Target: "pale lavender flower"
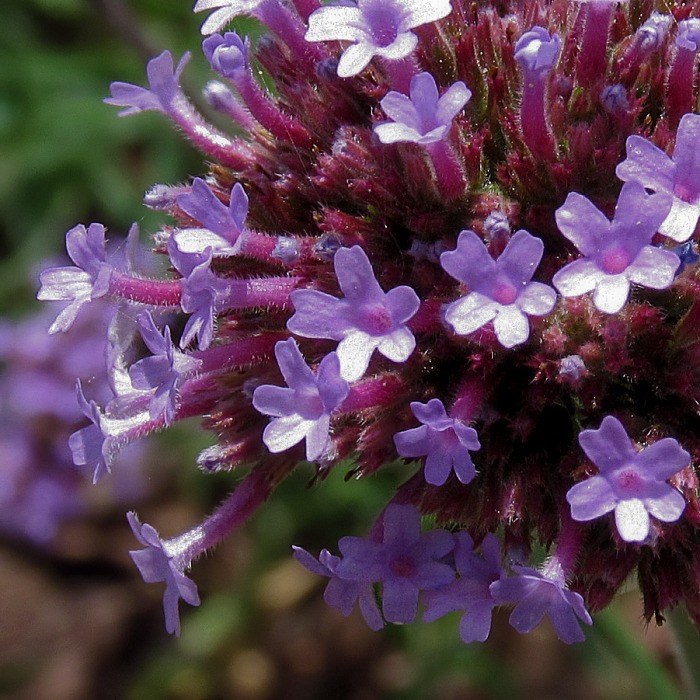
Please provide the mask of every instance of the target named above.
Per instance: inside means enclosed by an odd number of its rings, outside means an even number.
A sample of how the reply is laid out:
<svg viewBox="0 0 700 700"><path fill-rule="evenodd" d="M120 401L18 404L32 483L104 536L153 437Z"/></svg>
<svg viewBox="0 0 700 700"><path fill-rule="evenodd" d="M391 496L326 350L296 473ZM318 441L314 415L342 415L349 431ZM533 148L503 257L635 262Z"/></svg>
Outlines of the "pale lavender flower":
<svg viewBox="0 0 700 700"><path fill-rule="evenodd" d="M418 37L410 30L421 25L444 18L452 11L450 0L358 0L357 5L346 3L324 6L313 12L309 18L309 26L305 38L309 41L328 41L339 40L352 42L344 51L338 64L337 72L339 77L349 77L360 73L375 55L394 60L404 58L413 52L418 42Z"/></svg>
<svg viewBox="0 0 700 700"><path fill-rule="evenodd" d="M102 477L110 471L109 465L112 454L112 443L105 417L101 412L95 401L88 401L84 394L80 380L78 380L76 386L78 403L83 415L90 420L91 424L73 433L69 439L69 446L72 452L74 463L78 466L89 468L93 470L93 483L97 483Z"/></svg>
<svg viewBox="0 0 700 700"><path fill-rule="evenodd" d="M700 44L700 18L691 18L678 22L676 38L676 45L681 48L686 49L690 51L697 52Z"/></svg>
<svg viewBox="0 0 700 700"><path fill-rule="evenodd" d="M635 181L624 185L618 199L612 222L585 197L577 193L570 193L565 202L555 213L556 222L563 235L573 243L584 256L566 265L553 276L553 284L564 297L575 297L594 290L593 301L598 310L611 314L618 312L628 299L631 283L655 289L669 288L681 261L673 252L652 246L651 240L670 210L671 196L664 193L647 194L643 186Z"/></svg>
<svg viewBox="0 0 700 700"><path fill-rule="evenodd" d="M574 520L588 522L614 510L616 527L622 539L628 542L640 542L645 540L650 532L650 515L664 522L675 522L681 515L686 505L682 494L667 483L668 479L690 463L690 455L672 438L664 438L637 452L620 421L613 416L606 416L597 430L584 430L579 435L579 443L586 454L601 472L573 486L566 494Z"/></svg>
<svg viewBox="0 0 700 700"><path fill-rule="evenodd" d="M66 235L66 249L75 266L48 268L40 273L41 286L36 297L43 301L67 301L71 302L60 313L49 329L49 333L65 332L72 326L81 308L92 300L104 296L109 290L109 280L112 268L105 260L105 228L101 224L93 223L86 228L81 224L69 230Z"/></svg>
<svg viewBox="0 0 700 700"><path fill-rule="evenodd" d="M197 606L200 602L196 584L184 574L184 570L189 564L189 560L184 563L179 562L175 552L169 551L168 542L161 539L155 529L150 524L140 524L134 512L128 512L127 518L134 534L140 543L145 545L145 549L130 551L130 555L145 582L150 583L163 581L166 585L163 601L166 629L169 633L179 635L180 629L178 602L181 598L190 605Z"/></svg>
<svg viewBox="0 0 700 700"><path fill-rule="evenodd" d="M674 18L670 15L663 14L653 11L650 17L640 26L635 35L635 42L639 49L645 53L659 49L665 40L670 28L674 22Z"/></svg>
<svg viewBox="0 0 700 700"><path fill-rule="evenodd" d="M375 349L394 362L405 362L415 348L415 338L405 324L418 310L420 301L414 290L407 286L399 286L385 293L378 284L366 253L358 246L338 249L334 257L334 266L339 285L345 297L340 299L316 290L307 289L292 291L291 300L296 312L287 323L288 330L300 336L310 338L326 338L340 341L337 350L343 378L350 382L363 376Z"/></svg>
<svg viewBox="0 0 700 700"><path fill-rule="evenodd" d="M502 578L491 584L490 591L497 603L517 603L509 619L510 624L521 634L530 632L548 615L560 640L568 644L583 641L585 638L577 620L577 617L588 625L592 625L592 618L586 609L581 595L568 589L565 583L559 576L549 577L533 568L521 566L512 566L513 570L518 576L507 578Z"/></svg>
<svg viewBox="0 0 700 700"><path fill-rule="evenodd" d="M213 69L224 77L235 81L240 75L248 72L250 42L249 38L242 39L236 32L227 32L222 35L214 34L206 38L202 43L203 52Z"/></svg>
<svg viewBox="0 0 700 700"><path fill-rule="evenodd" d="M539 282L531 282L532 276L541 259L544 248L542 240L521 229L515 233L498 259L494 260L482 240L473 231L465 230L460 233L456 250L443 253L440 257L441 266L453 277L468 287L470 291L467 295L447 305L445 312L445 319L458 335L467 335L493 320L496 336L502 345L509 348L525 342L529 336L529 323L526 315L545 315L552 310L556 301L556 294L552 288Z"/></svg>
<svg viewBox="0 0 700 700"><path fill-rule="evenodd" d="M490 589L491 584L501 579L506 575L501 562L501 547L498 538L492 533L487 534L481 545L482 556L474 553L472 537L466 532L457 532L455 536L455 544L454 557L458 578L443 588L426 592L424 596L426 607L423 617L424 621L433 621L453 611L463 611L459 626L460 636L464 643L486 640L490 634L492 610L497 604Z"/></svg>
<svg viewBox="0 0 700 700"><path fill-rule="evenodd" d="M462 81L454 83L440 97L434 78L430 73L422 72L412 77L410 84L410 96L391 90L380 102L381 107L390 120L376 124L373 128L381 143L409 142L424 144L434 143L445 138L449 132L454 117L460 112L471 97L471 92Z"/></svg>
<svg viewBox="0 0 700 700"><path fill-rule="evenodd" d="M685 114L680 120L673 154L671 159L660 149L646 139L636 135L628 137L626 145L628 157L617 166L616 175L625 182L635 182L650 190L672 197L672 205L669 213L658 227L659 232L678 242L684 242L693 235L700 217L700 160L696 155L696 146L700 137L700 114Z"/></svg>
<svg viewBox="0 0 700 700"><path fill-rule="evenodd" d="M209 10L215 10L206 19L201 28L201 34L211 34L218 31L226 24L239 15L250 14L254 12L265 0L197 0L193 10L195 13Z"/></svg>
<svg viewBox="0 0 700 700"><path fill-rule="evenodd" d="M339 547L343 557L336 567L336 572L341 578L355 581L374 582L381 581L383 585L382 595L384 616L387 621L408 624L415 620L420 591L444 587L454 579L454 571L450 565L439 561L454 549L453 535L445 530L436 530L420 533L420 513L413 505L391 504L386 508L383 518L383 538L381 542L355 537L345 537L340 540Z"/></svg>
<svg viewBox="0 0 700 700"><path fill-rule="evenodd" d="M411 401L410 407L415 417L424 425L394 434L394 442L400 455L407 458L426 456L424 472L426 482L438 486L444 485L453 469L460 483L467 484L475 477L475 469L469 452L481 449L476 431L459 420L448 417L441 399L432 399L426 404Z"/></svg>
<svg viewBox="0 0 700 700"><path fill-rule="evenodd" d="M253 395L253 406L262 413L274 418L263 431L263 442L272 453L286 450L306 439L306 460L313 461L322 457L330 442L329 433L331 412L348 396L349 386L340 374L340 364L336 353L331 353L323 358L316 373L307 365L293 338L275 344L275 353L280 370L289 388L270 385L263 385L256 388Z"/></svg>
<svg viewBox="0 0 700 700"><path fill-rule="evenodd" d="M191 56L189 52L185 53L175 68L171 52L165 50L157 57L149 61L147 65L147 75L149 87L147 88L124 82L114 82L110 85L111 97L104 100L105 103L126 108L119 112L119 116L126 116L143 111L153 110L162 112L166 114L171 110L173 102L180 92L179 80L182 73Z"/></svg>
<svg viewBox="0 0 700 700"><path fill-rule="evenodd" d="M190 315L180 340L180 347L185 348L196 336L199 350L206 349L211 343L214 332L214 319L217 302L226 290L226 283L211 272L212 248L207 248L201 253L186 253L179 250L176 245L169 245L170 258L176 268L182 275L182 292L180 304L183 311Z"/></svg>
<svg viewBox="0 0 700 700"><path fill-rule="evenodd" d="M166 424L171 423L175 415L177 400L177 390L184 374L194 371L200 363L196 359L176 350L171 339L170 328L166 326L163 333L160 332L149 312L144 312L138 316L139 329L144 343L153 354L134 363L129 370L129 375L134 388L141 390L155 390L149 406L150 417L153 421L163 414Z"/></svg>
<svg viewBox="0 0 700 700"><path fill-rule="evenodd" d="M232 255L239 253L243 240L242 235L248 209L248 198L241 184L237 183L232 187L228 208L218 199L201 178L195 178L190 192L177 196L177 204L187 214L201 224L203 228L179 229L172 234L178 250L184 253L202 253L209 247L213 256Z"/></svg>
<svg viewBox="0 0 700 700"><path fill-rule="evenodd" d="M559 56L561 45L559 34L550 34L544 27L534 26L529 30L523 33L516 43L514 57L523 70L529 74L547 74L555 65Z"/></svg>
<svg viewBox="0 0 700 700"><path fill-rule="evenodd" d="M309 571L317 575L331 578L324 592L324 599L328 605L337 609L345 616L350 615L357 601L364 619L372 630L378 631L384 626L381 614L378 608L371 582L354 581L341 578L336 573L337 567L341 559L324 548L320 553L318 561L305 550L299 547L293 546L293 555L296 560Z"/></svg>

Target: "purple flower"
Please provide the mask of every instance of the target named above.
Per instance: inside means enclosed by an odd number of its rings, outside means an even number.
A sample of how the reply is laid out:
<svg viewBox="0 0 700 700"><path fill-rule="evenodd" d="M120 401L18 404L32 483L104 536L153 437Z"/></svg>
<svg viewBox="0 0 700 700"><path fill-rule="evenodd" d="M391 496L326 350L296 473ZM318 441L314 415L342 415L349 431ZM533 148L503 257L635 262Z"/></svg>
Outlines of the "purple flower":
<svg viewBox="0 0 700 700"><path fill-rule="evenodd" d="M455 536L454 560L459 577L444 588L426 592L425 597L426 609L422 619L426 621L433 621L453 611L464 611L459 626L461 639L466 643L486 640L490 634L492 609L497 605L490 589L491 584L506 575L501 564L501 551L499 539L492 533L487 534L481 546L482 556L477 555L473 550L473 540L467 532L457 532Z"/></svg>
<svg viewBox="0 0 700 700"><path fill-rule="evenodd" d="M452 11L450 0L357 0L357 6L346 3L322 7L310 14L308 30L305 37L307 41L326 41L339 40L353 42L344 51L338 64L337 73L339 77L349 77L360 73L376 55L393 60L404 58L412 53L418 42L417 36L410 30L418 26L444 18Z"/></svg>
<svg viewBox="0 0 700 700"><path fill-rule="evenodd" d="M696 146L700 137L700 114L685 114L680 121L673 153L671 159L660 149L644 138L635 135L629 136L626 143L627 158L617 166L616 174L623 181L637 183L650 190L672 197L672 204L669 212L658 228L659 232L678 242L684 242L693 235L700 215L700 161L694 157Z"/></svg>
<svg viewBox="0 0 700 700"><path fill-rule="evenodd" d="M544 247L542 241L522 229L515 233L497 260L492 258L483 242L475 232L467 230L460 233L456 250L443 253L440 257L441 266L453 277L468 287L470 291L467 295L447 305L445 312L445 319L459 336L469 334L493 320L496 336L502 345L509 348L526 341L529 336L529 323L526 315L545 315L553 309L556 299L555 291L542 283L530 281L534 272L542 257Z"/></svg>
<svg viewBox="0 0 700 700"><path fill-rule="evenodd" d="M694 52L698 52L698 45L700 45L700 18L691 18L678 22L676 41L676 45L681 48Z"/></svg>
<svg viewBox="0 0 700 700"><path fill-rule="evenodd" d="M201 33L205 35L219 31L223 26L239 15L252 13L266 0L197 0L193 10L195 13L214 9L215 11L207 17L201 28Z"/></svg>
<svg viewBox="0 0 700 700"><path fill-rule="evenodd" d="M72 452L74 463L78 466L83 466L93 470L93 483L97 483L104 475L110 471L109 464L112 456L111 439L105 416L101 413L95 401L87 401L84 394L80 380L78 380L76 386L78 403L83 415L92 421L90 425L75 432L69 437L69 446Z"/></svg>
<svg viewBox="0 0 700 700"><path fill-rule="evenodd" d="M640 26L635 35L635 43L644 53L659 49L665 40L669 30L674 20L672 16L663 14L653 11L649 18Z"/></svg>
<svg viewBox="0 0 700 700"><path fill-rule="evenodd" d="M612 416L606 416L597 430L584 430L579 435L579 443L586 454L601 472L573 486L566 494L574 520L588 522L614 510L616 526L621 538L627 542L641 542L648 537L650 526L650 515L664 522L674 522L680 517L685 507L685 501L682 495L665 481L689 464L690 456L673 438L664 438L637 452L620 421Z"/></svg>
<svg viewBox="0 0 700 700"><path fill-rule="evenodd" d="M248 58L250 43L248 36L243 40L236 32L227 32L223 35L215 34L206 38L202 44L203 51L212 68L224 77L234 81L243 73L247 72L249 63Z"/></svg>
<svg viewBox="0 0 700 700"><path fill-rule="evenodd" d="M515 46L515 58L523 70L530 74L546 74L553 68L557 61L561 46L559 34L550 35L546 29L540 26L534 26L521 35Z"/></svg>
<svg viewBox="0 0 700 700"><path fill-rule="evenodd" d="M580 594L570 591L559 577L550 578L534 569L522 566L511 567L519 575L509 578L503 578L491 584L490 591L497 603L517 603L508 621L521 634L531 632L541 621L547 613L560 640L568 644L583 641L585 638L576 618L591 626L592 620L584 605L583 599Z"/></svg>
<svg viewBox="0 0 700 700"><path fill-rule="evenodd" d="M105 103L127 108L119 112L119 116L126 116L143 111L153 110L168 113L171 108L173 102L180 91L179 79L190 57L190 52L184 54L174 69L173 58L170 52L166 50L157 57L148 62L147 67L148 89L128 83L120 82L113 82L110 87L112 97L104 99Z"/></svg>
<svg viewBox="0 0 700 700"><path fill-rule="evenodd" d="M242 235L248 209L248 198L241 184L237 183L231 189L229 207L225 206L214 194L202 178L195 178L190 192L178 196L176 201L179 207L188 215L201 223L203 228L177 230L172 234L178 249L184 253L203 253L207 248L211 249L213 255L233 255L238 253L243 242Z"/></svg>
<svg viewBox="0 0 700 700"><path fill-rule="evenodd" d="M577 247L584 257L566 265L553 276L553 284L564 297L574 297L594 290L593 301L598 310L612 314L620 310L628 298L631 282L654 289L664 289L671 285L681 260L674 253L652 246L651 240L670 209L671 197L665 193L647 194L641 184L631 182L624 185L620 193L612 223L585 197L577 193L570 193L565 202L554 214L561 233Z"/></svg>
<svg viewBox="0 0 700 700"><path fill-rule="evenodd" d="M434 79L430 73L425 72L412 76L410 84L410 97L392 90L379 102L382 108L391 121L382 122L374 126L374 131L382 143L409 142L424 144L434 143L445 138L449 131L454 117L460 112L471 97L471 92L462 81L454 83L440 96Z"/></svg>
<svg viewBox="0 0 700 700"><path fill-rule="evenodd" d="M190 315L180 340L180 347L185 348L196 336L199 350L206 349L212 342L214 331L214 317L217 303L226 290L226 283L211 271L212 249L207 247L201 254L181 252L175 245L169 245L169 252L172 263L182 275L182 292L180 304L183 311Z"/></svg>
<svg viewBox="0 0 700 700"><path fill-rule="evenodd" d="M264 430L263 441L269 450L274 453L286 450L306 439L306 460L313 461L319 459L329 447L330 414L349 394L349 386L340 374L340 365L336 353L331 353L322 359L316 375L307 365L293 338L275 344L275 354L282 374L289 388L267 385L256 387L253 397L253 406L262 413L275 418Z"/></svg>
<svg viewBox="0 0 700 700"><path fill-rule="evenodd" d="M180 597L189 604L195 606L201 604L195 583L185 576L184 571L189 565L189 561L184 562L178 561L177 553L169 550L167 541L161 540L156 530L150 524L140 524L134 512L128 512L127 518L134 534L140 543L145 545L146 549L130 551L130 555L146 583L165 581L166 587L163 600L166 628L168 632L179 636L180 626L178 603Z"/></svg>
<svg viewBox="0 0 700 700"><path fill-rule="evenodd" d="M87 229L81 224L69 230L66 235L66 249L75 266L49 268L40 273L41 286L36 297L42 301L70 301L69 305L62 310L49 329L49 333L68 330L73 324L80 309L92 300L104 296L109 290L109 280L112 268L105 260L105 228L101 224L93 223Z"/></svg>
<svg viewBox="0 0 700 700"><path fill-rule="evenodd" d="M175 415L177 399L177 390L183 374L194 371L199 364L197 360L175 349L171 339L170 329L167 325L162 335L149 312L144 312L138 316L138 325L144 342L153 355L137 361L129 368L129 375L134 388L141 390L155 389L149 408L150 417L153 421L163 414L167 425L171 423Z"/></svg>
<svg viewBox="0 0 700 700"><path fill-rule="evenodd" d="M469 452L480 449L480 444L475 430L458 420L448 417L441 399L432 399L426 404L411 401L410 406L414 416L424 425L394 434L394 440L398 453L404 457L413 457L426 456L425 465L425 478L428 483L438 486L443 485L453 469L460 482L466 484L475 477L475 469Z"/></svg>
<svg viewBox="0 0 700 700"><path fill-rule="evenodd" d="M324 593L324 599L328 605L337 609L345 616L350 615L357 601L362 614L369 627L373 630L378 631L384 626L382 618L376 602L372 584L368 582L354 581L340 578L336 573L337 567L341 559L331 554L325 549L321 551L318 561L310 554L302 548L293 546L294 558L307 569L317 575L329 577L329 582Z"/></svg>
<svg viewBox="0 0 700 700"><path fill-rule="evenodd" d="M337 350L343 378L347 381L354 381L363 376L375 349L394 362L405 362L415 348L415 338L405 324L418 310L421 302L414 290L407 286L399 286L385 293L378 284L366 254L359 246L338 249L334 257L334 266L339 285L345 296L342 300L317 290L304 289L292 292L291 299L296 311L286 325L291 332L303 337L340 340Z"/></svg>
<svg viewBox="0 0 700 700"><path fill-rule="evenodd" d="M413 505L391 504L386 508L383 519L383 542L377 542L355 537L345 537L340 540L339 545L343 557L336 567L336 572L341 578L356 581L372 582L381 581L383 585L383 611L386 621L407 624L415 619L420 591L442 587L454 580L454 571L450 565L438 561L453 551L454 544L453 535L444 529L420 533L420 515Z"/></svg>

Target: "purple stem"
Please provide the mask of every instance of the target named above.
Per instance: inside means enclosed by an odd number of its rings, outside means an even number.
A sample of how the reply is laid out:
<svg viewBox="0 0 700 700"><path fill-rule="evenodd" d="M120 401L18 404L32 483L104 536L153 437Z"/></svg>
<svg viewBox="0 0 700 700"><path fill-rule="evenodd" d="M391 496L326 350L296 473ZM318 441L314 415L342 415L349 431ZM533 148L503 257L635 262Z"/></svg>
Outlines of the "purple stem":
<svg viewBox="0 0 700 700"><path fill-rule="evenodd" d="M464 171L452 149L444 139L426 145L426 149L432 161L435 170L438 187L442 195L449 200L458 198L464 194L467 185Z"/></svg>
<svg viewBox="0 0 700 700"><path fill-rule="evenodd" d="M572 519L567 508L561 508L561 526L555 552L540 569L540 573L548 578L565 583L572 573L579 555L583 539L583 527Z"/></svg>
<svg viewBox="0 0 700 700"><path fill-rule="evenodd" d="M545 103L547 74L527 71L525 75L520 113L523 137L526 144L534 157L540 160L553 160L556 155L554 140L548 124Z"/></svg>
<svg viewBox="0 0 700 700"><path fill-rule="evenodd" d="M267 333L247 338L238 339L230 343L211 347L206 350L192 352L190 356L202 362L196 372L213 372L230 369L244 365L263 361L272 357L274 353L274 346L277 341L287 339L288 333Z"/></svg>
<svg viewBox="0 0 700 700"><path fill-rule="evenodd" d="M235 85L246 105L255 119L277 139L291 143L300 148L310 149L313 145L313 140L307 130L294 118L282 112L255 80L249 71L244 71L239 79L235 81Z"/></svg>
<svg viewBox="0 0 700 700"><path fill-rule="evenodd" d="M264 470L254 468L227 499L203 522L182 535L164 542L165 548L172 556L178 567L184 570L203 553L217 545L234 530L242 525L265 501L275 485L275 478Z"/></svg>
<svg viewBox="0 0 700 700"><path fill-rule="evenodd" d="M670 126L676 126L684 114L693 111L693 100L695 73L695 61L696 51L678 46L669 73L667 85L667 113Z"/></svg>
<svg viewBox="0 0 700 700"><path fill-rule="evenodd" d="M613 10L613 2L601 2L591 1L586 4L587 15L582 43L577 61L576 74L578 81L581 85L589 86L597 81L602 81L605 77L607 66L607 48L609 31Z"/></svg>
<svg viewBox="0 0 700 700"><path fill-rule="evenodd" d="M305 40L306 27L303 22L281 3L276 0L266 0L258 8L255 14L261 22L265 25L286 44L296 59L314 74L316 64L328 56L323 48L317 44L313 44Z"/></svg>
<svg viewBox="0 0 700 700"><path fill-rule="evenodd" d="M272 277L268 278L236 279L226 279L228 289L216 307L220 310L229 309L273 306L283 308L289 305L289 298L292 291L297 288L302 278L296 277Z"/></svg>
<svg viewBox="0 0 700 700"><path fill-rule="evenodd" d="M137 302L154 306L176 307L180 305L181 297L181 280L152 280L133 277L117 271L113 270L110 277L109 292L115 296Z"/></svg>
<svg viewBox="0 0 700 700"><path fill-rule="evenodd" d="M255 121L247 109L240 103L236 97L223 83L216 81L211 81L205 86L204 95L209 105L218 112L228 117L235 123L245 130L250 131L254 130L256 126Z"/></svg>
<svg viewBox="0 0 700 700"><path fill-rule="evenodd" d="M247 144L242 141L228 137L206 122L190 103L183 93L178 93L173 100L168 110L168 114L175 123L181 127L187 137L196 147L214 160L219 160L221 164L238 171L246 169L257 160L255 155Z"/></svg>
<svg viewBox="0 0 700 700"><path fill-rule="evenodd" d="M319 0L293 0L293 3L297 11L304 21L307 21L310 14L320 7L320 3Z"/></svg>
<svg viewBox="0 0 700 700"><path fill-rule="evenodd" d="M392 89L406 95L410 94L410 84L413 77L421 71L413 55L410 55L398 60L393 60L380 58L380 63L385 74Z"/></svg>

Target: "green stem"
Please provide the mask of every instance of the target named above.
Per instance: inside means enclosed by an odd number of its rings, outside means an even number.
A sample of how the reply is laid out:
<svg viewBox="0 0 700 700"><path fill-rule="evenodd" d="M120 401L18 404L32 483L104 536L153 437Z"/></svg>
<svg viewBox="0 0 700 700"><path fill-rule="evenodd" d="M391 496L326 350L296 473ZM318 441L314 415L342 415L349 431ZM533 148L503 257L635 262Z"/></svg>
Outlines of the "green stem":
<svg viewBox="0 0 700 700"><path fill-rule="evenodd" d="M636 638L628 629L617 613L608 609L596 615L591 632L595 631L618 659L624 663L635 672L646 692L646 697L655 700L685 700L680 692L663 667L656 658L640 645Z"/></svg>
<svg viewBox="0 0 700 700"><path fill-rule="evenodd" d="M668 623L673 632L674 642L674 652L682 677L685 691L684 695L690 700L700 700L700 636L697 629L691 621L683 605L677 605L667 616Z"/></svg>

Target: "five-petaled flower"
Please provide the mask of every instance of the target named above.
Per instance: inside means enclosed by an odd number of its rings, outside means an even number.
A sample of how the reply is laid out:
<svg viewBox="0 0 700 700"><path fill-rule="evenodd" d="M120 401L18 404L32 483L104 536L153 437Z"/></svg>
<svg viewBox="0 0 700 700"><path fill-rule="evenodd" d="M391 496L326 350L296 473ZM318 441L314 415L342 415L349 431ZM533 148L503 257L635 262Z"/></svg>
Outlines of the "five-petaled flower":
<svg viewBox="0 0 700 700"><path fill-rule="evenodd" d="M573 243L584 256L566 265L553 276L553 284L564 297L575 297L594 290L593 301L598 310L611 314L618 312L628 299L631 282L654 289L664 289L671 285L681 260L672 252L652 246L651 240L671 208L671 196L664 193L647 194L643 186L635 181L622 186L612 222L585 197L577 193L570 193L563 206L556 211L556 222L562 234Z"/></svg>
<svg viewBox="0 0 700 700"><path fill-rule="evenodd" d="M573 486L568 492L567 497L574 520L590 521L614 510L616 526L621 538L628 542L642 542L648 537L650 529L650 515L664 522L674 522L680 517L686 505L683 496L666 481L689 464L690 456L673 438L664 438L637 452L620 421L610 414L604 418L599 429L582 431L579 435L579 443L586 454L601 472Z"/></svg>
<svg viewBox="0 0 700 700"><path fill-rule="evenodd" d="M440 96L433 76L429 73L425 72L412 76L409 96L391 90L380 102L381 107L391 121L380 122L374 126L374 131L382 143L409 142L424 144L433 143L444 139L449 132L453 119L463 108L471 97L471 92L462 81L454 83Z"/></svg>
<svg viewBox="0 0 700 700"><path fill-rule="evenodd" d="M419 42L417 36L410 30L421 25L444 18L452 11L450 0L357 0L357 5L346 3L321 7L310 15L306 41L326 41L339 40L352 42L344 51L338 64L337 72L340 77L349 77L360 73L375 56L394 60L404 58L413 52Z"/></svg>
<svg viewBox="0 0 700 700"><path fill-rule="evenodd" d="M496 335L500 343L507 348L523 343L529 336L529 324L526 315L545 315L552 310L556 301L556 295L553 289L540 282L530 281L542 257L544 246L541 240L524 230L516 231L497 260L493 260L486 246L476 233L468 230L460 232L456 250L442 253L440 263L449 274L469 288L469 294L447 305L444 318L457 334L465 336L493 320Z"/></svg>
<svg viewBox="0 0 700 700"><path fill-rule="evenodd" d="M626 143L627 158L617 166L616 175L625 182L635 182L650 190L673 197L670 211L659 226L659 232L678 242L685 242L693 235L700 217L700 159L696 156L697 145L700 138L700 114L686 114L680 121L673 154L670 158L660 149L645 138L635 135L629 136Z"/></svg>
<svg viewBox="0 0 700 700"><path fill-rule="evenodd" d="M418 310L420 301L414 290L407 286L399 286L385 293L377 281L366 253L359 246L338 249L334 257L334 266L340 289L346 295L343 299L312 289L295 290L290 297L296 311L286 324L289 330L299 336L310 338L326 338L340 341L337 350L343 378L348 381L355 381L363 376L375 349L394 362L405 362L415 349L415 338L405 324Z"/></svg>
<svg viewBox="0 0 700 700"><path fill-rule="evenodd" d="M432 399L426 404L411 401L410 407L415 417L423 424L419 427L403 431L394 435L394 442L400 455L407 458L425 456L425 478L428 483L439 486L443 485L453 469L460 483L469 483L475 477L475 467L468 452L478 450L480 446L476 431L459 420L449 417L440 399Z"/></svg>
<svg viewBox="0 0 700 700"><path fill-rule="evenodd" d="M440 561L454 549L453 535L445 530L432 530L421 534L420 515L413 505L390 504L386 509L383 518L383 535L382 542L355 537L345 537L340 540L339 547L343 556L334 571L343 579L362 582L383 582L383 611L385 619L390 622L407 624L415 620L420 591L443 587L455 579L452 567Z"/></svg>
<svg viewBox="0 0 700 700"><path fill-rule="evenodd" d="M140 524L134 512L129 512L127 516L129 524L138 541L145 546L145 549L130 551L131 557L146 583L150 583L163 581L166 585L163 601L166 629L171 634L179 635L180 629L178 602L180 598L191 605L198 606L200 602L196 584L183 573L189 565L189 560L179 561L176 551L170 551L167 541L161 539L156 530L149 524Z"/></svg>
<svg viewBox="0 0 700 700"><path fill-rule="evenodd" d="M316 373L307 365L294 339L290 339L276 343L275 352L280 370L289 388L270 385L263 385L256 388L253 395L253 406L262 413L274 418L263 431L263 442L271 452L281 452L306 439L306 459L312 461L321 458L329 445L330 414L349 394L349 386L340 374L340 364L336 353L331 353L323 358Z"/></svg>

